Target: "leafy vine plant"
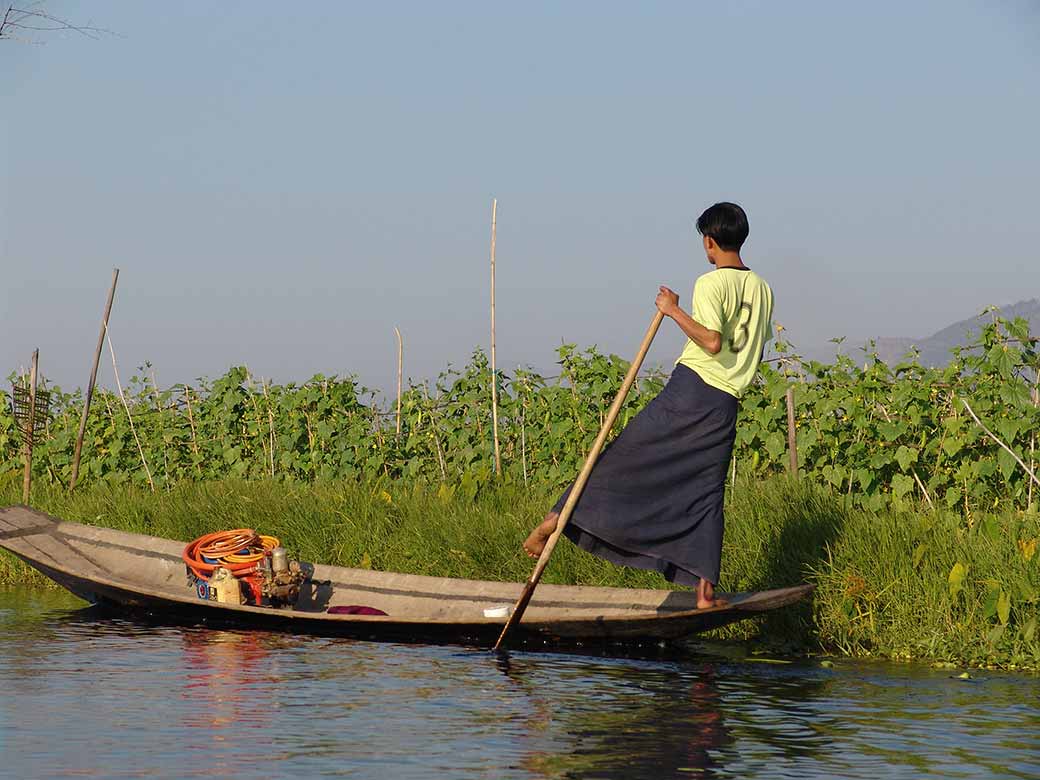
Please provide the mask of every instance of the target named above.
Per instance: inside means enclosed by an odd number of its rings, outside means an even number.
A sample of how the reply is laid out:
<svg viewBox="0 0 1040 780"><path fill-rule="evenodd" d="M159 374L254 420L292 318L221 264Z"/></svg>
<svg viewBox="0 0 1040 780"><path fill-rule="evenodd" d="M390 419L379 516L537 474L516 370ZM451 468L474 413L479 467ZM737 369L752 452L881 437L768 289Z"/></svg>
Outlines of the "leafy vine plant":
<svg viewBox="0 0 1040 780"><path fill-rule="evenodd" d="M499 427L503 474L495 477L488 358L476 349L465 366L445 369L432 384L411 384L402 394L400 436L396 431L396 406L384 409L358 378L317 375L302 383L275 384L237 366L218 378L160 390L150 366L141 366L120 395L101 390L87 425L81 481L147 484L149 473L158 490L181 481L231 477L309 482L332 480L405 480L459 487L472 496L495 478L559 488L572 479L629 364L620 357L566 343L558 349L559 376L543 376L532 370L500 371ZM912 504L961 512L970 524L975 512L1003 509L1034 510L1038 493L1036 431L1040 430L1040 356L1027 321L990 318L967 346L955 349L945 367L923 366L914 351L892 366L883 362L869 343L856 359L841 353L828 363L804 359L779 328L775 352L742 400L734 453L736 473L745 478L767 477L788 470L786 390L793 386L799 475L841 495L849 504L874 510ZM33 463L35 478L67 484L83 394L52 387L52 413L44 439L37 445ZM22 467L8 397L0 409L0 474ZM667 377L660 371L649 371L632 390L617 430L659 391Z"/></svg>

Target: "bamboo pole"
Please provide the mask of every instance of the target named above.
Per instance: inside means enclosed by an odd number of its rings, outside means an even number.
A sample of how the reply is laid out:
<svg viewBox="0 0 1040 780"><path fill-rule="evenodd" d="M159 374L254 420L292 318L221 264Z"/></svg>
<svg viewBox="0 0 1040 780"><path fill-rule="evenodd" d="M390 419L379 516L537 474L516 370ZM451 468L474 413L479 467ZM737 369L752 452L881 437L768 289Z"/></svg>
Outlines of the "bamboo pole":
<svg viewBox="0 0 1040 780"><path fill-rule="evenodd" d="M917 472L916 468L911 468L911 473L923 496L930 508L934 509L934 505L926 487ZM884 405L878 403L877 407L882 413L886 420L891 423L892 419ZM850 482L850 490L851 488L851 480Z"/></svg>
<svg viewBox="0 0 1040 780"><path fill-rule="evenodd" d="M1030 446L1030 468L1035 470L1035 450L1036 436L1035 433L1031 435ZM1029 480L1028 485L1027 512L1031 513L1033 509L1033 482Z"/></svg>
<svg viewBox="0 0 1040 780"><path fill-rule="evenodd" d="M431 401L427 384L424 380L423 387L424 396L429 408L429 412L431 433L434 441L439 466L442 478L442 482L446 482L446 465L439 438L439 434L436 419L434 412L434 405Z"/></svg>
<svg viewBox="0 0 1040 780"><path fill-rule="evenodd" d="M962 398L962 403L971 416L987 436L1012 456L1015 460L1033 481L1040 485L1040 478L1038 478L1033 469L1027 466L1019 456L1006 444L987 428L982 422L968 403L967 400ZM966 484L965 486L965 508L968 509Z"/></svg>
<svg viewBox="0 0 1040 780"><path fill-rule="evenodd" d="M501 475L501 460L498 423L498 408L497 385L496 356L495 303L495 266L497 199L493 199L490 254L491 281L490 290L490 317L491 335L490 348L493 433L495 468L495 473Z"/></svg>
<svg viewBox="0 0 1040 780"><path fill-rule="evenodd" d="M402 389L403 367L403 340L399 329L395 326L394 330L397 338L398 346L397 392L396 417L396 436L400 437L402 426Z"/></svg>
<svg viewBox="0 0 1040 780"><path fill-rule="evenodd" d="M1033 387L1031 391L1031 399L1034 407L1040 407L1040 368L1036 372L1036 376ZM1030 469L1034 471L1036 467L1035 462L1036 435L1034 431L1030 438ZM1030 480L1028 484L1027 512L1033 512L1033 484Z"/></svg>
<svg viewBox="0 0 1040 780"><path fill-rule="evenodd" d="M521 382L520 398L521 406L520 417L522 468L525 487L528 487L528 473L526 451L526 415L527 401L525 391L528 389L526 377ZM520 368L518 365L517 373L519 374Z"/></svg>
<svg viewBox="0 0 1040 780"><path fill-rule="evenodd" d="M105 334L112 362L115 380L121 401L127 414L131 431L139 452L140 457L145 470L147 479L152 492L156 490L152 476L146 460L145 455L134 425L132 415L124 394L119 377L116 359L113 346L106 327Z"/></svg>
<svg viewBox="0 0 1040 780"><path fill-rule="evenodd" d="M269 395L267 389L266 381L261 377L261 385L267 407L270 441L270 473L272 478L275 477L275 441L274 418Z"/></svg>
<svg viewBox="0 0 1040 780"><path fill-rule="evenodd" d="M74 490L78 479L83 440L87 423L92 398L96 382L97 373L102 352L119 273L119 269L114 267L111 285L103 314L102 322L87 389L84 406L79 429L75 445L69 491Z"/></svg>
<svg viewBox="0 0 1040 780"><path fill-rule="evenodd" d="M257 425L257 436L261 443L263 458L263 471L267 471L270 458L267 443L267 438L262 430L262 421L254 387L253 377L247 368L247 375L246 380L249 393L249 399L254 410L254 414ZM260 382L263 383L262 377Z"/></svg>
<svg viewBox="0 0 1040 780"><path fill-rule="evenodd" d="M795 420L794 401L794 390L793 386L788 386L786 393L787 418L788 434L788 444L790 460L789 469L792 476L797 476L798 472L798 463Z"/></svg>
<svg viewBox="0 0 1040 780"><path fill-rule="evenodd" d="M158 422L162 444L162 448L164 465L164 474L166 486L169 487L170 481L168 463L168 453L166 441L163 417L164 408L162 404L160 391L157 382L155 371L152 368L150 372L155 398L157 406Z"/></svg>
<svg viewBox="0 0 1040 780"><path fill-rule="evenodd" d="M195 466L198 475L201 476L201 471L198 444L190 397L190 388L184 384L184 391L185 399L192 439L191 440L193 452L195 456Z"/></svg>
<svg viewBox="0 0 1040 780"><path fill-rule="evenodd" d="M564 529L582 492L637 374L664 317L663 313L658 311L646 333L642 343L607 414L606 418L587 456L583 467L570 492L557 521L556 529L549 537L536 565L494 647L496 651L503 647L505 639L512 628L519 623L547 564L552 552Z"/></svg>
<svg viewBox="0 0 1040 780"><path fill-rule="evenodd" d="M28 423L24 432L25 458L25 464L23 478L23 504L29 505L31 488L32 468L32 461L35 433L36 400L38 371L38 349L34 349L32 357L29 381L29 406Z"/></svg>

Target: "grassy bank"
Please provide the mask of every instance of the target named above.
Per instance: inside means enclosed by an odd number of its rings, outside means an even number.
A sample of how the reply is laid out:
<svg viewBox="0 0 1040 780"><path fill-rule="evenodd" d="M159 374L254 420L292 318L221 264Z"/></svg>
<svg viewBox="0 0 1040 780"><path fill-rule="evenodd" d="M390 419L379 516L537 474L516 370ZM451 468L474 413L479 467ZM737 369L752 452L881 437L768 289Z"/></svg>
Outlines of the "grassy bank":
<svg viewBox="0 0 1040 780"><path fill-rule="evenodd" d="M763 482L739 482L729 495L722 586L729 590L755 590L812 581L818 586L812 602L725 630L724 637L759 641L775 649L1040 669L1040 550L1040 517L1014 512L975 517L970 528L960 515L888 510L879 513L848 508L841 497L801 482L778 478ZM186 484L158 493L135 487L97 485L71 495L43 484L34 491L34 505L61 518L185 540L211 530L247 526L275 535L304 560L442 576L522 581L530 574L531 562L519 553L520 541L553 498L546 492L507 485L466 496L446 488L406 487L401 483L296 485L279 482L212 481ZM614 567L565 544L559 545L543 581L638 587L667 587L657 575ZM0 558L0 583L44 582L7 554ZM19 501L20 483L13 474L0 481L0 505Z"/></svg>

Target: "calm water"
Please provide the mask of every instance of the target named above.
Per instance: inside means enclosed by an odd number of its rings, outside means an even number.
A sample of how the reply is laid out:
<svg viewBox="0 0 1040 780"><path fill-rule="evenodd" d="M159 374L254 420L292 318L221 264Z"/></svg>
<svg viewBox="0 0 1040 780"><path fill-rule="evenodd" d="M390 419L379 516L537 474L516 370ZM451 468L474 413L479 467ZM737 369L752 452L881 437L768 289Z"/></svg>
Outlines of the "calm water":
<svg viewBox="0 0 1040 780"><path fill-rule="evenodd" d="M593 658L558 654L514 653L506 661L476 650L144 626L79 610L80 602L61 594L0 590L0 777L180 777L547 778L793 777L798 778L1040 777L1040 678L982 673L969 682L951 678L951 673L899 666L838 662L830 670L811 665L756 663L710 656L681 662Z"/></svg>

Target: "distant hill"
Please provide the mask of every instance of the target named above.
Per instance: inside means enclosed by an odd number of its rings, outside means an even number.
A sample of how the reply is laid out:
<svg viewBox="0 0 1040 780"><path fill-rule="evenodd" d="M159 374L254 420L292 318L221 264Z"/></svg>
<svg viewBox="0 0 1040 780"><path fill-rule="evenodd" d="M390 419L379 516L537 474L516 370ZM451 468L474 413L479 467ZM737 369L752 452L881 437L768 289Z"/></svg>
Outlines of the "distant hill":
<svg viewBox="0 0 1040 780"><path fill-rule="evenodd" d="M890 364L897 362L914 346L920 351L920 362L926 366L945 366L951 359L950 351L952 347L965 345L970 342L969 332L977 334L987 319L976 316L953 324L926 338L878 338L876 345L877 351L882 360ZM1032 334L1040 334L1040 299L1033 299L1000 308L995 314L1010 319L1021 317L1029 320Z"/></svg>

